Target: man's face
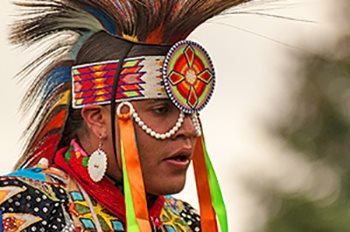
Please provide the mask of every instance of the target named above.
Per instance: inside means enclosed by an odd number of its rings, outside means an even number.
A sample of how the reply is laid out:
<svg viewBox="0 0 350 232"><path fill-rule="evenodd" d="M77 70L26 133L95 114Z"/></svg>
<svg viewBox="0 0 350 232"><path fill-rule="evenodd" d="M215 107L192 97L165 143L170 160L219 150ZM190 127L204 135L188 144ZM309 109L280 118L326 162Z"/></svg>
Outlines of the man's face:
<svg viewBox="0 0 350 232"><path fill-rule="evenodd" d="M153 138L144 131L138 125L134 124L141 165L145 184L146 192L155 195L164 195L178 193L183 189L186 179L186 173L191 160L194 147L196 132L190 115L186 115L183 123L179 130L169 139L161 140ZM169 100L143 100L139 101L133 101L132 103L141 120L151 129L158 133L165 133L172 129L176 123L179 116L180 112ZM107 153L113 154L112 150Z"/></svg>
<svg viewBox="0 0 350 232"><path fill-rule="evenodd" d="M192 123L190 116L186 116L182 127L170 139L160 140L156 139L147 134L139 126L135 125L135 127L140 158L145 184L146 192L157 195L161 195L177 193L183 189L185 183L187 170L191 160L194 147L195 137L195 129ZM144 101L135 101L133 104L139 116L150 128L159 133L166 133L175 125L179 116L180 112L169 100L146 100Z"/></svg>

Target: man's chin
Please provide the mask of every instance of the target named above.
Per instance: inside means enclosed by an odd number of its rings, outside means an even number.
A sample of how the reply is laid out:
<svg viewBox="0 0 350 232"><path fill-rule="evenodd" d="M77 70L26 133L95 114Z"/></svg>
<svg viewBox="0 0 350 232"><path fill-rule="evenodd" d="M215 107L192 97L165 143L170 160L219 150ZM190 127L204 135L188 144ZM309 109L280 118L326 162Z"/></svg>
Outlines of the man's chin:
<svg viewBox="0 0 350 232"><path fill-rule="evenodd" d="M151 194L160 196L163 195L169 195L176 194L180 192L184 189L186 181L186 176L185 178L177 179L176 177L176 180L171 180L163 182L162 185L158 185L156 188L150 189L150 192L146 187L146 192Z"/></svg>

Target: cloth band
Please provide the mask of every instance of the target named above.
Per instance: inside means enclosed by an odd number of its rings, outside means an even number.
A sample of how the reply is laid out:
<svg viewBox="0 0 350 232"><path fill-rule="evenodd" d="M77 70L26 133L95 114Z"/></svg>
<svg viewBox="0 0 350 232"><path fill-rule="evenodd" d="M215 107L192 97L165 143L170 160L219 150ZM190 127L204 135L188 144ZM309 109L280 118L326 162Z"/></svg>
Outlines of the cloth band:
<svg viewBox="0 0 350 232"><path fill-rule="evenodd" d="M149 99L162 98L166 99L168 96L165 91L164 84L162 77L162 68L165 56L140 56L142 57L129 58L125 59L119 80L118 85L116 100L118 102L129 100ZM99 104L109 104L111 101L113 82L118 64L118 60L114 61L106 61L99 63L95 63L75 66L72 68L73 94L73 108L77 109L88 105Z"/></svg>

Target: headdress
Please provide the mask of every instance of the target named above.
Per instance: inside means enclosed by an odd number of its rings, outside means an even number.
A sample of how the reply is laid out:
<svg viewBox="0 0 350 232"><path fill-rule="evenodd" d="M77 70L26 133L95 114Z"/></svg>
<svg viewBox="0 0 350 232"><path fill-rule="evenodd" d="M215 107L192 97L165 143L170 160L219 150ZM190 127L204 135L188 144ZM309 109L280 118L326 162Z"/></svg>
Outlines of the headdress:
<svg viewBox="0 0 350 232"><path fill-rule="evenodd" d="M112 119L114 123L116 101L126 101L150 98L169 98L182 111L176 124L169 132L160 134L145 125L130 104L130 115L118 114L121 141L122 157L127 215L128 231L149 231L147 209L142 201L143 183L138 158L133 129L133 120L150 135L158 139L165 139L172 135L181 125L184 113L195 114L206 105L214 88L215 79L214 69L207 53L201 46L194 42L183 41L200 24L227 9L248 1L249 0L154 0L125 0L121 1L103 0L25 0L15 3L24 10L23 17L13 25L11 39L13 43L27 46L37 43L50 44L41 55L25 68L23 72L27 74L38 68L41 72L34 79L24 99L24 108L29 109L38 102L34 117L27 130L28 142L17 167L26 167L36 163L42 156L51 160L58 148L66 144L65 132L74 126L74 116L71 112L86 105L111 103ZM197 141L193 160L200 203L202 230L207 231L217 231L215 214L218 216L222 232L228 230L225 209L217 180L206 150L203 135ZM86 62L78 56L83 47L89 52L98 53L89 43L93 38L106 35L115 37L114 47L121 48L109 51L118 59L98 59ZM193 120L200 135L200 126L197 118L194 114ZM141 198L141 204L134 204L135 198Z"/></svg>

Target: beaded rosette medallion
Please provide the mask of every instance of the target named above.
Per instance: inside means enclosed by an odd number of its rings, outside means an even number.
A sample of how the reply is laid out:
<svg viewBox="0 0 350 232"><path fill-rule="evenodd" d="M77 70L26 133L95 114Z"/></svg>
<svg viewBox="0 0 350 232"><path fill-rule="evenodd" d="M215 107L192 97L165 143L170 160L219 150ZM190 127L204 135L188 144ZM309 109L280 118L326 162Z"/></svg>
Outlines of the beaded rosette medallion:
<svg viewBox="0 0 350 232"><path fill-rule="evenodd" d="M180 41L171 48L165 59L163 67L163 76L166 92L174 104L179 108L186 113L194 113L200 111L209 101L214 89L215 83L215 76L213 64L206 50L200 45L192 41Z"/></svg>

